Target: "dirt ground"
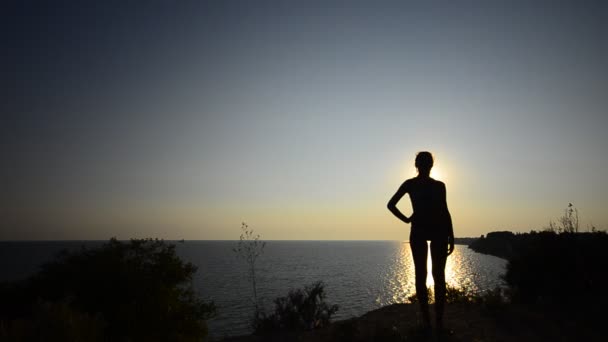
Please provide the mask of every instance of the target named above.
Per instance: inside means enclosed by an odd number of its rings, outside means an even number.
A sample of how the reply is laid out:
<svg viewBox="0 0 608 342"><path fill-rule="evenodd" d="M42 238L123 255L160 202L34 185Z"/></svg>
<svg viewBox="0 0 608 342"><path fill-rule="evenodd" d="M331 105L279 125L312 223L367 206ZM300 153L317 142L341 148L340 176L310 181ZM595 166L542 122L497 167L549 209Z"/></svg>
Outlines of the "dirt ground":
<svg viewBox="0 0 608 342"><path fill-rule="evenodd" d="M334 322L329 326L319 330L296 333L279 333L267 336L243 336L227 338L222 341L229 342L282 341L322 342L337 341L401 341L424 342L438 341L453 342L490 342L587 341L605 341L606 336L600 336L600 327L571 320L567 317L514 305L503 305L496 307L489 307L479 304L451 304L446 307L445 318L445 329L439 332L437 329L427 330L420 328L420 319L417 304L394 304L367 313L360 317Z"/></svg>

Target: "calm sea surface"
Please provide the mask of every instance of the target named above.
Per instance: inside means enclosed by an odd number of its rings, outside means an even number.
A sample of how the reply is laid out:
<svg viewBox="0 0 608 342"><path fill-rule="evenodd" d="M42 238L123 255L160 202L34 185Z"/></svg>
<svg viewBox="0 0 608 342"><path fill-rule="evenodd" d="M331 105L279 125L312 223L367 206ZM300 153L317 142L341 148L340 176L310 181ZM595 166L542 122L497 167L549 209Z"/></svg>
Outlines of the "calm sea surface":
<svg viewBox="0 0 608 342"><path fill-rule="evenodd" d="M368 311L388 304L405 302L407 297L414 293L414 271L408 242L394 241L268 241L256 265L258 294L268 311L272 308L272 299L286 295L289 289L298 288L320 280L326 284L327 301L340 307L335 319L343 319L363 314ZM193 283L202 297L214 300L219 309L219 316L208 323L212 334L217 337L248 333L250 319L252 315L252 292L244 261L237 258L232 250L236 245L236 241L187 241L183 243L176 243L178 254L199 267ZM457 245L454 254L448 258L446 269L446 280L451 286L465 287L472 291L478 292L501 285L500 275L504 273L505 261L495 257L476 253L462 245ZM78 249L83 244L89 247L99 246L102 242L57 241L53 242L0 242L0 281L20 279L35 272L40 264L51 259L61 248ZM427 285L433 285L429 262L429 275Z"/></svg>

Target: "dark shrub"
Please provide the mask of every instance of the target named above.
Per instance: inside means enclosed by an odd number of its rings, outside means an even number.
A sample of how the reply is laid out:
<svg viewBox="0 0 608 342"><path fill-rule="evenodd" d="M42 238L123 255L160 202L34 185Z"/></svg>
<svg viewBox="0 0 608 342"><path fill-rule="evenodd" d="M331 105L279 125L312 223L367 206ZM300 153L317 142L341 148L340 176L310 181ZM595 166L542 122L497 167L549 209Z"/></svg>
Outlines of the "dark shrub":
<svg viewBox="0 0 608 342"><path fill-rule="evenodd" d="M491 290L480 293L471 292L467 287L457 287L446 285L446 303L453 304L479 304L498 303L502 304L506 302L506 299L501 288L497 287ZM407 297L407 303L413 304L418 303L416 292ZM434 292L432 287L428 287L427 291L429 298L429 303L434 303Z"/></svg>
<svg viewBox="0 0 608 342"><path fill-rule="evenodd" d="M154 341L172 341L199 340L206 336L207 331L205 321L215 313L215 305L203 301L195 295L191 282L197 266L183 261L175 254L175 246L153 239L132 240L127 244L112 238L108 243L97 249L82 249L77 252L62 252L55 261L44 265L40 272L22 283L4 286L0 295L7 305L0 309L0 320L11 322L19 319L34 320L39 302L65 303L68 313L86 318L91 316L104 322L103 332L104 338L109 340Z"/></svg>
<svg viewBox="0 0 608 342"><path fill-rule="evenodd" d="M608 268L608 259L605 254L608 247L608 236L605 232L583 233L564 233L560 234L544 232L537 234L528 234L515 255L509 260L504 278L512 291L513 300L525 303L553 304L568 309L579 309L572 312L582 312L592 310L599 310L608 303L606 292L608 285L608 277L604 274Z"/></svg>
<svg viewBox="0 0 608 342"><path fill-rule="evenodd" d="M316 329L327 325L330 321L332 315L336 313L338 309L338 305L328 305L325 301L324 284L321 282L317 282L303 289L290 290L287 296L274 299L275 309L273 314L266 316L258 313L254 319L254 325L255 333L260 334L276 331L295 331Z"/></svg>
<svg viewBox="0 0 608 342"><path fill-rule="evenodd" d="M458 288L459 287L454 287L447 285L446 288L446 302L452 304L458 303L467 304L473 303L478 296L475 295L468 290L464 287Z"/></svg>
<svg viewBox="0 0 608 342"><path fill-rule="evenodd" d="M0 341L60 341L69 342L86 341L95 342L104 340L103 335L104 321L99 317L94 317L88 314L76 310L68 304L63 302L56 303L40 301L32 306L32 315L26 319L16 319L3 321L0 330Z"/></svg>

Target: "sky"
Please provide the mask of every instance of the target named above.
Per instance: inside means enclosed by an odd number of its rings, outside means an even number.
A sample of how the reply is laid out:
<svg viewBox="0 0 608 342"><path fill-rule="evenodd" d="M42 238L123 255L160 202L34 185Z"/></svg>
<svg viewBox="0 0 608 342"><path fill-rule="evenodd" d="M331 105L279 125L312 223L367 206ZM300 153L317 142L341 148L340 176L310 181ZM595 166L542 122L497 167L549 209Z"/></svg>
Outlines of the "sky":
<svg viewBox="0 0 608 342"><path fill-rule="evenodd" d="M476 236L497 230L526 231L542 229L562 215L569 202L579 209L581 228L608 229L608 133L608 5L600 1L321 1L95 1L21 1L3 4L3 95L0 126L0 240L141 238L188 239L238 239L243 220L266 240L408 240L409 228L386 210L386 203L404 180L415 176L414 158L417 151L430 150L435 156L434 178L444 181L456 236ZM398 206L409 216L409 199L405 196Z"/></svg>

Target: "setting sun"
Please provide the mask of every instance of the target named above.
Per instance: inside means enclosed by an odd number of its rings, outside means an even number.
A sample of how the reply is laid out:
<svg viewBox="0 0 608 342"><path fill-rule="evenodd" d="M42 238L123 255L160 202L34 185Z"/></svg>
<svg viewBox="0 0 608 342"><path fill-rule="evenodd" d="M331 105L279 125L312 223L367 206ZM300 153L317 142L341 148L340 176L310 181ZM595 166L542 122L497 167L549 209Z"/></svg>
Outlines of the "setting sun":
<svg viewBox="0 0 608 342"><path fill-rule="evenodd" d="M431 170L430 176L435 179L444 181L446 177L446 174L441 168L433 167Z"/></svg>

